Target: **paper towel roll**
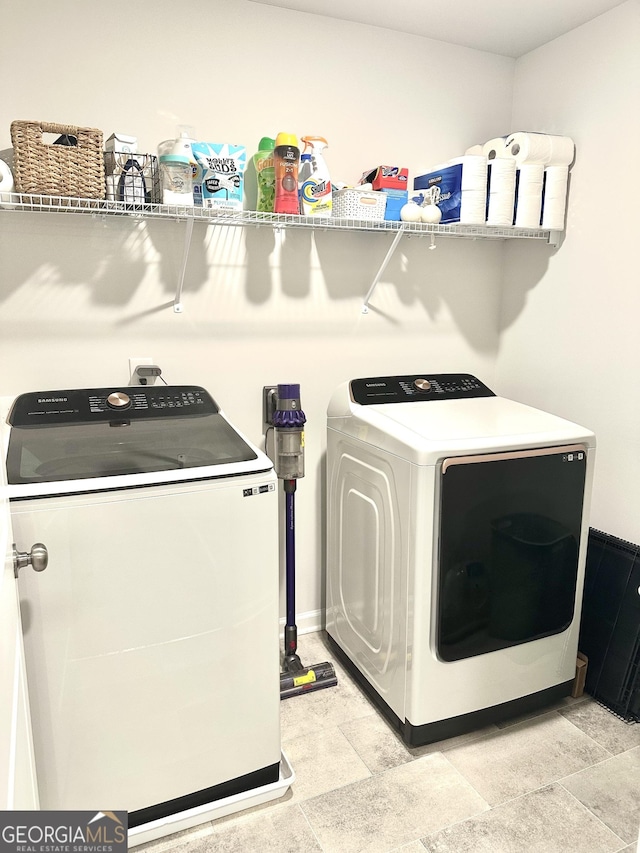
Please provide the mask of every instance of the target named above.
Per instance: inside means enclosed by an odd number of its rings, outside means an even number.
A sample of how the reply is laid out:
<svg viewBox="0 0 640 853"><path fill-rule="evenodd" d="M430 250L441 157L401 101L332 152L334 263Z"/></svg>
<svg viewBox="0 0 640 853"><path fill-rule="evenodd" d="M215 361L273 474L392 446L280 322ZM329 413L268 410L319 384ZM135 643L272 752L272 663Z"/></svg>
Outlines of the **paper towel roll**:
<svg viewBox="0 0 640 853"><path fill-rule="evenodd" d="M486 209L486 192L483 190L466 190L461 192L460 215L460 224L481 225L485 223Z"/></svg>
<svg viewBox="0 0 640 853"><path fill-rule="evenodd" d="M462 165L461 186L461 191L470 190L486 191L487 173L487 158L483 155L466 155L461 157L455 158L449 161L449 165Z"/></svg>
<svg viewBox="0 0 640 853"><path fill-rule="evenodd" d="M549 166L545 168L542 217L542 227L551 230L564 230L568 183L568 174L569 170L567 166Z"/></svg>
<svg viewBox="0 0 640 853"><path fill-rule="evenodd" d="M516 175L515 215L514 224L518 227L536 228L540 227L544 176L544 168L543 164L523 163L518 167Z"/></svg>
<svg viewBox="0 0 640 853"><path fill-rule="evenodd" d="M488 162L487 179L489 193L508 192L513 193L515 188L516 172L516 164L514 159L498 158Z"/></svg>
<svg viewBox="0 0 640 853"><path fill-rule="evenodd" d="M543 188L545 171L543 164L525 163L520 165L516 172L516 189L518 196L531 195L541 196Z"/></svg>
<svg viewBox="0 0 640 853"><path fill-rule="evenodd" d="M13 175L9 166L4 160L0 160L0 204L3 206L8 206L15 202L11 201L11 194L14 190L14 180Z"/></svg>
<svg viewBox="0 0 640 853"><path fill-rule="evenodd" d="M515 221L514 223L516 227L539 228L541 219L542 201L541 197L532 196L518 197L516 206Z"/></svg>
<svg viewBox="0 0 640 853"><path fill-rule="evenodd" d="M483 154L490 160L508 156L505 149L505 145L506 137L497 137L499 138L494 138L486 142L482 147Z"/></svg>
<svg viewBox="0 0 640 853"><path fill-rule="evenodd" d="M514 192L509 193L493 193L489 195L487 211L487 225L504 227L513 225L514 215Z"/></svg>
<svg viewBox="0 0 640 853"><path fill-rule="evenodd" d="M568 137L551 135L533 132L516 132L507 137L505 143L506 155L515 159L518 164L535 163L545 165L564 165L568 166L572 163L575 152L575 146L573 140Z"/></svg>
<svg viewBox="0 0 640 853"><path fill-rule="evenodd" d="M549 198L566 197L568 185L568 167L564 166L547 166L544 171L544 194L545 198Z"/></svg>

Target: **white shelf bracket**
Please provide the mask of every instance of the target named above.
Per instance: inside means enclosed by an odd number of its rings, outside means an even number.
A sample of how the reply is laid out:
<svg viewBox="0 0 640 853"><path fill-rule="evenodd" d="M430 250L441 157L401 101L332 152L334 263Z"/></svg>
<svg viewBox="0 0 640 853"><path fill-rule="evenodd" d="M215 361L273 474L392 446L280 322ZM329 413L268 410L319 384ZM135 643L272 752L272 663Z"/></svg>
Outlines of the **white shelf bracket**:
<svg viewBox="0 0 640 853"><path fill-rule="evenodd" d="M183 313L183 306L181 301L186 269L188 260L194 223L194 218L190 217L186 219L186 226L184 244L182 263L175 297L173 309L175 313Z"/></svg>
<svg viewBox="0 0 640 853"><path fill-rule="evenodd" d="M362 311L363 315L369 313L368 305L372 295L379 281L394 253L404 233L404 228L402 225L396 233L391 245L379 268L377 273L367 293L363 302Z"/></svg>

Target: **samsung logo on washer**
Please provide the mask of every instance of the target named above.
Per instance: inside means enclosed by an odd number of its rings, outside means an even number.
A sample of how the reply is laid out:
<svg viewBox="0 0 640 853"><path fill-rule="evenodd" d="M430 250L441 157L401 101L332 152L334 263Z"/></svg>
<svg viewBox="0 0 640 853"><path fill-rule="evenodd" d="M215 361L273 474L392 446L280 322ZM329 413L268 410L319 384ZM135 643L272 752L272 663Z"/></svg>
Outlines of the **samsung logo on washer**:
<svg viewBox="0 0 640 853"><path fill-rule="evenodd" d="M382 382L378 382L380 383L366 383L366 387L368 388L373 387L386 387L386 383Z"/></svg>
<svg viewBox="0 0 640 853"><path fill-rule="evenodd" d="M37 401L39 403L51 403L68 402L68 397L53 397L51 398L38 398Z"/></svg>

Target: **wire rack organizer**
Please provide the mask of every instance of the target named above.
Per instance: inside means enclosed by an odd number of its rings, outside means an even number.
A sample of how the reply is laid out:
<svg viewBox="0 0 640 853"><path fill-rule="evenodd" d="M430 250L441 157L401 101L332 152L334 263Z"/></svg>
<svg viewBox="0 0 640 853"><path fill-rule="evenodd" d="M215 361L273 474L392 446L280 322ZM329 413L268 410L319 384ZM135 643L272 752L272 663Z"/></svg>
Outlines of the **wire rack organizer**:
<svg viewBox="0 0 640 853"><path fill-rule="evenodd" d="M586 690L597 700L626 722L640 722L640 546L592 528L589 533L585 573L585 583L579 648L587 656Z"/></svg>
<svg viewBox="0 0 640 853"><path fill-rule="evenodd" d="M388 233L394 238L363 303L362 311L367 314L369 301L381 277L403 236L430 238L430 248L435 248L436 237L503 240L510 239L527 239L545 242L555 247L559 247L562 233L545 229L481 225L408 223L389 220L377 220L280 214L246 210L238 211L218 210L187 205L168 205L156 203L133 204L105 199L92 199L18 193L5 193L0 195L0 210L11 212L38 212L99 217L126 216L142 219L162 219L186 222L184 254L174 304L174 311L179 314L183 310L181 296L194 222L200 221L216 227L269 227L273 229L311 229L316 231L367 232Z"/></svg>

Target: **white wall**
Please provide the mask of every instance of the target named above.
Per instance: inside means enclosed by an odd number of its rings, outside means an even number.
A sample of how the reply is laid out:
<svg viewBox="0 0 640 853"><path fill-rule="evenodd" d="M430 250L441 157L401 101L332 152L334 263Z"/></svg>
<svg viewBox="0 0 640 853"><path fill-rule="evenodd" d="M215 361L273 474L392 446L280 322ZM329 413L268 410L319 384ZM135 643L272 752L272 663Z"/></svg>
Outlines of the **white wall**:
<svg viewBox="0 0 640 853"><path fill-rule="evenodd" d="M640 196L640 159L637 152L640 135L640 2L632 0L516 61L513 129L533 129L570 135L576 141L577 155L571 174L566 240L549 262L534 247L513 242L506 246L500 344L497 366L497 384L501 392L584 424L597 432L598 447L591 525L636 543L640 541L640 416L639 371L640 263L637 201Z"/></svg>
<svg viewBox="0 0 640 853"><path fill-rule="evenodd" d="M307 475L297 489L299 611L316 611L321 605L324 522L323 460L326 404L338 383L359 376L417 371L469 371L492 385L499 335L501 243L440 240L432 253L426 240L404 239L373 298L371 313L361 314L362 300L392 239L388 235L287 232L285 236L266 229L211 229L197 223L186 277L183 315L171 310L182 252L184 223L121 221L0 211L0 392L125 384L129 355L153 356L168 382L204 384L243 432L260 444L262 385L300 381L307 417ZM514 60L416 37L236 0L216 0L186 9L166 0L91 2L84 0L5 0L4 28L7 35L0 59L0 150L10 145L9 126L12 119L58 121L136 134L142 149L152 150L181 123L194 125L201 140L245 143L251 154L261 137L283 131L324 134L331 144L326 156L334 178L354 183L365 169L382 163L408 166L412 175L510 127ZM551 255L548 247L538 243L535 255L544 262Z"/></svg>

